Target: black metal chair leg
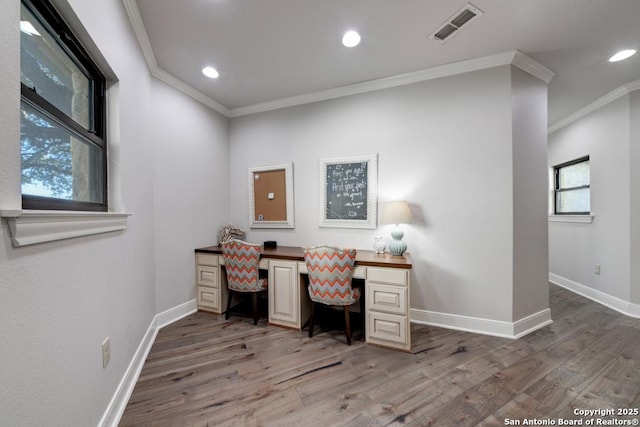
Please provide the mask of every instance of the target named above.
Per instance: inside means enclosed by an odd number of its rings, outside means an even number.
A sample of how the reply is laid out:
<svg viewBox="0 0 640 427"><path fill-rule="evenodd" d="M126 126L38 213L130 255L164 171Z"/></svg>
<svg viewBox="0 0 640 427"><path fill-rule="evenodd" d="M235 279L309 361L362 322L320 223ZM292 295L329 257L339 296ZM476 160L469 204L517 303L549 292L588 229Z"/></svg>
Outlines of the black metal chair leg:
<svg viewBox="0 0 640 427"><path fill-rule="evenodd" d="M227 306L225 314L225 319L227 320L229 319L231 304L232 299L232 295L233 291L229 290L228 293L228 297Z"/></svg>
<svg viewBox="0 0 640 427"><path fill-rule="evenodd" d="M254 325L257 325L258 319L258 293L253 291L252 295L253 315L254 321Z"/></svg>
<svg viewBox="0 0 640 427"><path fill-rule="evenodd" d="M351 345L351 334L350 319L350 315L349 306L345 305L344 307L345 319L345 330L347 342L348 345Z"/></svg>
<svg viewBox="0 0 640 427"><path fill-rule="evenodd" d="M311 313L309 325L309 335L308 333L309 338L312 338L313 334L314 320L314 315L316 302L312 302L311 307Z"/></svg>
<svg viewBox="0 0 640 427"><path fill-rule="evenodd" d="M360 311L362 326L362 342L366 341L366 312L364 299L364 295L362 292L360 299Z"/></svg>

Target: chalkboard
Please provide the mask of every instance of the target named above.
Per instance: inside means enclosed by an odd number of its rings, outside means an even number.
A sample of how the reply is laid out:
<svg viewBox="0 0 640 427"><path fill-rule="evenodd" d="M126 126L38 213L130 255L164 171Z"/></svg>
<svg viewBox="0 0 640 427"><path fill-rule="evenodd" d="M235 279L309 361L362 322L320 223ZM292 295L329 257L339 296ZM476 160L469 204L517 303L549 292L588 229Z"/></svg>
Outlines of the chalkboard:
<svg viewBox="0 0 640 427"><path fill-rule="evenodd" d="M363 162L328 164L326 166L326 207L325 218L331 220L367 220L368 196L368 162Z"/></svg>
<svg viewBox="0 0 640 427"><path fill-rule="evenodd" d="M364 228L376 229L377 225L377 154L364 155L327 159L321 159L320 164L319 213L321 227Z"/></svg>

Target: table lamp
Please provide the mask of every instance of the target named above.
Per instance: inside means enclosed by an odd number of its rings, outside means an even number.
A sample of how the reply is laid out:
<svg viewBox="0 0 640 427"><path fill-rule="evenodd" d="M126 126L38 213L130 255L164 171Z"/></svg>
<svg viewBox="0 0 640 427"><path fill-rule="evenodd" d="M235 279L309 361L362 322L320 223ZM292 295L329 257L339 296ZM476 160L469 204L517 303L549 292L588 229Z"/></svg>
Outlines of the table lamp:
<svg viewBox="0 0 640 427"><path fill-rule="evenodd" d="M413 218L408 203L405 201L393 201L385 203L382 214L382 222L386 224L396 224L396 228L390 233L393 239L389 243L389 251L394 255L400 256L406 251L407 247L406 243L402 241L404 233L400 228L400 224L409 224L413 222Z"/></svg>

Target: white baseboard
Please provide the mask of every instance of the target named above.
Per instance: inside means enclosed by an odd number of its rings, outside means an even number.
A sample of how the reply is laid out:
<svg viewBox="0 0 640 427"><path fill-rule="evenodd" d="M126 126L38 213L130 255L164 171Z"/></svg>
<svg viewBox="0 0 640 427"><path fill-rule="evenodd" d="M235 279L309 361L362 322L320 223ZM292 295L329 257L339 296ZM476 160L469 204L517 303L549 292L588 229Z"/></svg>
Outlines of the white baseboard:
<svg viewBox="0 0 640 427"><path fill-rule="evenodd" d="M158 333L159 329L184 317L196 311L197 309L196 300L194 299L155 315L149 326L113 396L109 404L98 425L100 427L117 427L119 423L139 376L145 361Z"/></svg>
<svg viewBox="0 0 640 427"><path fill-rule="evenodd" d="M443 313L416 309L410 309L411 322L421 324L463 331L507 338L516 339L552 323L550 310L546 309L526 317L515 322L508 322Z"/></svg>
<svg viewBox="0 0 640 427"><path fill-rule="evenodd" d="M193 299L184 303L174 307L156 315L154 319L157 330L180 319L197 311L197 304L195 299Z"/></svg>
<svg viewBox="0 0 640 427"><path fill-rule="evenodd" d="M195 299L158 314L154 317L115 392L102 418L98 424L99 427L117 427L122 416L159 329L197 311L197 307ZM411 322L464 331L508 338L516 339L551 323L550 310L546 309L515 322L506 322L441 313L415 309L411 309Z"/></svg>
<svg viewBox="0 0 640 427"><path fill-rule="evenodd" d="M636 318L640 318L640 304L635 304L613 296L579 283L553 273L549 273L549 281L555 284L594 301L628 316Z"/></svg>

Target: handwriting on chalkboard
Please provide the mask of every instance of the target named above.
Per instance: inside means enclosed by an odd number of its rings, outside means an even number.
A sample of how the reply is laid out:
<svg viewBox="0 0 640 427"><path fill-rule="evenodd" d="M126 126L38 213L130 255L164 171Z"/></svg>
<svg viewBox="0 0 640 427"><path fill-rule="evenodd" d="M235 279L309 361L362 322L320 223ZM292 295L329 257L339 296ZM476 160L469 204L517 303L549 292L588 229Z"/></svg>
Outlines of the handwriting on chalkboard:
<svg viewBox="0 0 640 427"><path fill-rule="evenodd" d="M326 205L325 219L352 220L367 220L368 175L368 162L363 162L326 164Z"/></svg>

